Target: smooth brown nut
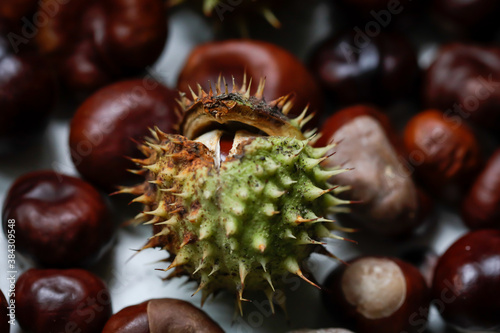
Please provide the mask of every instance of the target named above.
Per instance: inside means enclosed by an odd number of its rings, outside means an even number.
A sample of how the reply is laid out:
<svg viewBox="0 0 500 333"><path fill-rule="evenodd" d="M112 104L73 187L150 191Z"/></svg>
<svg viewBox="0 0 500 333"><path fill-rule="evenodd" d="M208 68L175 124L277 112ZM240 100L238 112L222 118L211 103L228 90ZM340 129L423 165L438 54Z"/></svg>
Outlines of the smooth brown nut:
<svg viewBox="0 0 500 333"><path fill-rule="evenodd" d="M210 333L223 333L224 331L207 315L201 310L189 303L181 300L164 298L149 300L140 304L127 307L112 316L106 324L102 333L153 333L157 332L166 333L189 332Z"/></svg>
<svg viewBox="0 0 500 333"><path fill-rule="evenodd" d="M500 228L500 149L497 149L495 153L491 156L486 166L474 182L463 202L462 209L462 216L465 223L470 229Z"/></svg>
<svg viewBox="0 0 500 333"><path fill-rule="evenodd" d="M325 283L324 299L328 308L334 317L340 317L343 321L347 321L354 327L357 333L374 332L395 333L406 332L412 333L421 332L426 326L430 300L429 289L423 277L415 267L396 258L384 257L361 257L339 267L332 272Z"/></svg>
<svg viewBox="0 0 500 333"><path fill-rule="evenodd" d="M13 318L9 317L9 311L8 307L9 305L2 291L0 289L0 332L9 333L10 331L10 326L11 326L9 322Z"/></svg>
<svg viewBox="0 0 500 333"><path fill-rule="evenodd" d="M59 270L49 269L45 270L37 269L30 269L21 275L16 284L16 318L23 329L36 333L50 333L69 332L92 333L100 332L108 319L112 314L110 294L104 282L98 277L88 271L79 269Z"/></svg>
<svg viewBox="0 0 500 333"><path fill-rule="evenodd" d="M36 38L42 53L48 57L56 70L63 85L71 91L77 93L88 94L109 83L125 77L130 77L136 75L155 62L160 55L167 39L167 22L164 2L160 0L73 0L59 6L52 15L48 15L49 23L41 26ZM42 0L41 5L49 3L53 0Z"/></svg>
<svg viewBox="0 0 500 333"><path fill-rule="evenodd" d="M48 69L46 63L36 51L31 49L15 49L9 41L8 36L10 29L6 22L0 19L0 154L14 153L37 140L45 130L51 112L56 101L56 83L54 74Z"/></svg>
<svg viewBox="0 0 500 333"><path fill-rule="evenodd" d="M439 260L435 272L433 282L433 301L441 315L448 323L463 330L478 332L498 332L500 328L500 317L498 313L500 306L500 282L500 230L485 229L468 233L452 244Z"/></svg>
<svg viewBox="0 0 500 333"><path fill-rule="evenodd" d="M10 227L8 223L11 218L15 220L14 228L16 237L16 250L43 265L61 267L87 264L99 258L109 247L113 230L113 219L105 200L96 189L89 184L79 179L49 171L37 171L22 176L11 186L5 201L2 215L4 232L8 234Z"/></svg>
<svg viewBox="0 0 500 333"><path fill-rule="evenodd" d="M312 71L318 78L325 89L333 95L334 100L346 104L369 102L384 105L409 96L411 92L415 90L415 85L419 72L415 51L409 41L403 36L392 33L382 33L373 38L368 37L360 32L347 32L339 35L322 43L315 51L310 61Z"/></svg>
<svg viewBox="0 0 500 333"><path fill-rule="evenodd" d="M409 155L409 160L423 182L431 192L440 198L452 203L462 198L463 194L474 178L481 164L481 155L479 145L473 133L465 123L456 123L438 110L426 110L414 116L406 126L404 134L404 142Z"/></svg>
<svg viewBox="0 0 500 333"><path fill-rule="evenodd" d="M324 124L321 130L322 136L316 146L325 146L331 141L340 143L328 153L336 152L324 162L325 167L333 167L339 165L354 169L333 177L332 183L343 186L351 186L351 189L342 193L342 198L360 202L351 205L351 213L339 215L340 220L355 220L368 230L378 234L392 236L407 234L423 222L430 209L430 203L428 199L415 185L402 162L403 153L396 144L397 138L395 131L391 128L388 118L376 109L366 106L359 105L343 109L330 117Z"/></svg>
<svg viewBox="0 0 500 333"><path fill-rule="evenodd" d="M496 130L500 130L500 47L488 47L470 44L463 44L456 43L442 46L434 62L426 72L423 85L424 100L427 107L442 110L450 122L457 124L469 120L485 128Z"/></svg>
<svg viewBox="0 0 500 333"><path fill-rule="evenodd" d="M266 78L264 93L265 100L269 101L291 93L294 93L294 106L290 115L297 115L301 113L307 104L311 104L309 110L316 112L316 120L320 117L323 110L323 98L321 90L318 84L301 62L294 56L286 50L268 42L249 40L226 40L206 43L196 47L189 56L178 80L178 90L186 92L190 97L189 86L196 90L198 83L208 90L209 86L208 81L214 86L221 74L228 82L229 89L232 89L231 77L234 76L236 84L240 85L243 79L243 75L246 71L248 79L252 78L252 93L256 92L260 78Z"/></svg>
<svg viewBox="0 0 500 333"><path fill-rule="evenodd" d="M82 176L94 184L111 191L117 186L139 181L141 179L126 170L137 168L127 157L142 157L136 142L142 142L146 136L150 135L149 128L157 127L167 133L173 133L173 128L178 122L174 105L177 94L159 83L148 79L139 79L119 82L108 86L101 89L88 98L78 109L71 122L70 142L71 156L76 167Z"/></svg>

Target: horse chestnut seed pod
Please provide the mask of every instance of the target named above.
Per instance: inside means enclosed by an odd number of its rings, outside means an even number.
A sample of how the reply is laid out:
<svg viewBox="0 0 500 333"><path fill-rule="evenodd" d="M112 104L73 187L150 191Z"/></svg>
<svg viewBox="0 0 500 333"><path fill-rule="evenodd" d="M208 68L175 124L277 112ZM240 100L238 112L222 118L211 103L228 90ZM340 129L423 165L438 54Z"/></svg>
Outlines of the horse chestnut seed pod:
<svg viewBox="0 0 500 333"><path fill-rule="evenodd" d="M102 333L138 333L161 332L166 333L173 332L223 333L224 331L206 313L189 303L181 300L164 298L149 300L139 304L127 307L112 316L103 328Z"/></svg>
<svg viewBox="0 0 500 333"><path fill-rule="evenodd" d="M500 318L497 313L500 308L500 298L495 296L500 295L500 230L486 229L468 233L453 243L439 259L435 271L433 281L433 299L441 315L446 322L462 331L498 332L500 328Z"/></svg>
<svg viewBox="0 0 500 333"><path fill-rule="evenodd" d="M64 175L51 171L39 171L26 174L18 179L11 187L5 200L2 216L4 230L7 234L10 227L9 220L15 220L16 250L30 257L42 265L64 267L89 263L99 258L108 247L112 238L113 226L113 220L106 202L99 192L89 184L77 178Z"/></svg>
<svg viewBox="0 0 500 333"><path fill-rule="evenodd" d="M155 81L148 79L135 79L115 83L101 89L92 95L79 107L72 120L69 143L73 162L82 176L92 183L107 190L115 189L116 186L138 181L140 178L127 171L136 165L126 158L134 158L142 156L137 147L137 141L141 141L149 134L149 128L157 127L168 133L173 132L178 120L174 111L174 102L178 94Z"/></svg>
<svg viewBox="0 0 500 333"><path fill-rule="evenodd" d="M25 330L35 333L62 332L72 332L91 333L100 332L112 313L110 295L107 287L101 279L88 271L80 269L59 270L51 269L44 270L40 269L30 269L21 275L16 284L16 317L21 327Z"/></svg>
<svg viewBox="0 0 500 333"><path fill-rule="evenodd" d="M345 200L360 201L350 207L351 214L338 215L340 220L353 220L361 224L363 228L380 235L391 236L397 236L408 234L424 221L430 210L430 200L416 186L401 161L403 154L399 146L396 133L390 124L388 117L376 109L368 106L359 105L343 109L332 115L324 124L321 130L323 135L316 144L320 146L330 143L339 143L330 150L329 154L335 153L324 162L324 166L344 165L355 170L332 176L332 182L344 186L351 186L351 190L339 194Z"/></svg>
<svg viewBox="0 0 500 333"><path fill-rule="evenodd" d="M108 0L94 1L82 0L73 0L61 5L56 4L57 8L51 15L42 12L48 22L40 27L36 38L42 53L50 59L64 87L78 95L86 95L111 82L121 78L135 76L145 69L149 65L153 64L160 55L167 39L167 22L164 2L160 0ZM53 0L42 0L39 11L43 11L44 5L54 6Z"/></svg>
<svg viewBox="0 0 500 333"><path fill-rule="evenodd" d="M2 318L0 321L0 332L9 333L10 331L10 326L11 326L9 322L11 320L9 316L8 302L7 301L2 291L0 289L0 318Z"/></svg>
<svg viewBox="0 0 500 333"><path fill-rule="evenodd" d="M403 331L412 333L421 332L426 326L430 300L428 287L423 277L415 267L396 258L382 257L361 257L351 261L346 265L339 266L331 273L324 285L325 289L324 298L327 306L332 314L350 322L358 333L378 332L391 333L399 333Z"/></svg>
<svg viewBox="0 0 500 333"><path fill-rule="evenodd" d="M404 134L404 142L409 156L409 160L416 170L420 178L432 193L451 203L461 199L465 191L476 175L481 164L481 155L479 145L474 134L464 122L455 122L445 114L437 110L426 110L416 115L407 123Z"/></svg>
<svg viewBox="0 0 500 333"><path fill-rule="evenodd" d="M258 82L261 77L265 77L266 81L263 97L267 100L272 100L288 94L292 93L294 106L290 112L291 115L299 115L309 103L311 112L316 112L316 120L323 111L323 98L321 90L314 78L297 58L286 50L270 43L261 41L245 40L226 40L206 43L199 46L193 50L180 74L178 81L178 90L189 94L189 86L196 90L198 82L208 91L208 82L216 83L220 76L230 79L233 75L236 82L241 82L244 74L254 80L250 91L253 95L257 90ZM232 84L228 79L229 89L232 89Z"/></svg>
<svg viewBox="0 0 500 333"><path fill-rule="evenodd" d="M360 37L353 33L343 33L322 43L314 53L310 61L312 71L319 79L325 89L333 94L335 99L344 104L371 102L383 105L408 96L413 89L419 72L415 51L410 43L402 36L396 34L382 33L364 44L363 47L358 47L356 42Z"/></svg>

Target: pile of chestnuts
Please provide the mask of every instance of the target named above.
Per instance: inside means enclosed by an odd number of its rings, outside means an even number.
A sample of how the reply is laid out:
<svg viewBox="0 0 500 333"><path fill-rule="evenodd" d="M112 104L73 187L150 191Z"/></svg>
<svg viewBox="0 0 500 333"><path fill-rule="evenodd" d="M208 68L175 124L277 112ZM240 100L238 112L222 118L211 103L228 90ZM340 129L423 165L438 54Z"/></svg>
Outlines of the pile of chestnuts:
<svg viewBox="0 0 500 333"><path fill-rule="evenodd" d="M0 4L0 192L2 236L1 242L0 333L35 332L128 333L189 332L260 332L389 333L500 332L500 69L500 2L495 0L371 0L258 1L70 0L2 0ZM262 307L260 296L234 313L224 296L216 296L201 309L177 294L187 288L164 281L182 274L175 255L167 259L175 269L169 277L148 265L149 245L130 239L144 227L134 225L134 218L164 213L159 205L148 213L133 205L128 209L117 192L138 195L133 201L149 205L147 185L167 180L148 177L144 155L165 154L167 148L158 144L158 132L177 138L184 134L186 104L216 95L245 106L266 105L276 127L283 118L297 120L311 149L326 147L320 167L345 170L328 178L337 200L350 205L330 216L298 217L296 224L335 220L336 239L298 239L303 247L322 244L333 254L315 247L310 271L291 271L322 291L301 288L284 311L284 294L274 291ZM204 126L203 130L224 130L217 140L218 164L233 157L238 132L254 132L256 137L269 135L257 127L230 122L221 127ZM136 279L122 272L137 253L145 260ZM247 272L241 263L235 280L241 301ZM315 42L311 45L299 45L298 27ZM182 68L170 68L172 55L184 57ZM178 248L197 242L199 236L188 234ZM126 292L131 285L143 283L144 294ZM211 32L212 40L198 42L203 29ZM125 279L130 284L118 292L116 279ZM334 260L316 260L314 252L330 255ZM213 97L208 106L220 109L221 102ZM186 44L194 45L189 53L182 54ZM207 264L205 254L196 272ZM259 268L265 278L267 261ZM292 50L302 49L299 58Z"/></svg>

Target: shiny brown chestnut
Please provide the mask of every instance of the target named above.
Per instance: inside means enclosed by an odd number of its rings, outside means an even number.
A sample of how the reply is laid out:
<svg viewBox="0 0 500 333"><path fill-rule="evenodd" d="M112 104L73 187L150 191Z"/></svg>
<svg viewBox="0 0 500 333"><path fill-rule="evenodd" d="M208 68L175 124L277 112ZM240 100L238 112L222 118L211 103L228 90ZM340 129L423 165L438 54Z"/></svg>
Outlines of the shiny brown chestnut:
<svg viewBox="0 0 500 333"><path fill-rule="evenodd" d="M9 225L8 220L15 219L16 250L23 254L28 256L40 264L48 266L64 267L87 264L97 259L107 250L112 237L113 227L113 221L109 208L100 193L89 184L77 178L64 175L51 171L39 171L26 174L18 179L11 187L5 200L2 215L4 232L8 233Z"/></svg>
<svg viewBox="0 0 500 333"><path fill-rule="evenodd" d="M498 332L500 328L500 316L498 315L500 307L500 280L500 230L485 229L468 233L452 244L439 260L434 274L433 285L433 298L438 310L447 323L462 330L486 332Z"/></svg>
<svg viewBox="0 0 500 333"><path fill-rule="evenodd" d="M11 326L9 322L11 319L9 316L9 311L8 307L9 305L2 291L0 289L0 332L9 333L10 331L10 326Z"/></svg>
<svg viewBox="0 0 500 333"><path fill-rule="evenodd" d="M47 125L49 116L54 106L56 99L56 83L54 74L50 71L42 58L34 49L18 48L9 42L9 37L12 27L0 18L0 154L13 153L34 142L43 132Z"/></svg>
<svg viewBox="0 0 500 333"><path fill-rule="evenodd" d="M242 82L244 73L247 74L248 79L252 78L252 93L256 92L259 80L265 77L266 81L264 92L265 99L269 101L288 94L294 94L294 106L290 114L295 115L300 114L307 104L311 104L309 110L316 112L317 120L323 111L323 96L318 84L301 62L293 55L286 50L271 43L253 40L227 40L205 43L195 48L190 55L178 79L178 90L185 92L190 96L189 86L196 90L198 83L208 90L209 86L208 80L213 84L217 82L220 74L227 79L234 76L236 82ZM232 83L228 81L229 89L232 89Z"/></svg>
<svg viewBox="0 0 500 333"><path fill-rule="evenodd" d="M463 202L462 209L462 216L465 223L470 229L500 228L500 150L498 148L490 158L486 166L474 182Z"/></svg>
<svg viewBox="0 0 500 333"><path fill-rule="evenodd" d="M326 304L333 316L347 322L358 333L373 332L396 333L404 332L413 333L424 331L426 325L430 300L429 290L423 277L415 267L396 258L367 256L358 258L345 265L340 266L331 273L324 284L325 291L323 295Z"/></svg>
<svg viewBox="0 0 500 333"><path fill-rule="evenodd" d="M166 133L172 133L179 120L174 112L176 99L178 94L159 83L151 79L146 78L119 82L102 88L91 96L79 107L72 120L69 144L73 162L82 176L94 184L108 190L114 189L116 186L139 181L139 178L130 173L126 169L135 169L135 164L126 157L142 157L134 140L142 142L144 138L150 134L149 129L156 126Z"/></svg>
<svg viewBox="0 0 500 333"><path fill-rule="evenodd" d="M376 36L371 37L359 29L358 31L343 33L322 43L314 52L309 63L313 72L319 79L325 89L332 94L335 100L345 104L369 102L383 105L408 96L414 90L419 71L415 52L411 44L403 36L391 33L381 33Z"/></svg>
<svg viewBox="0 0 500 333"><path fill-rule="evenodd" d="M474 122L482 127L494 130L500 130L500 47L489 47L470 44L453 43L443 46L440 50L435 60L425 73L423 95L427 107L442 110L449 121L458 124L465 120Z"/></svg>
<svg viewBox="0 0 500 333"><path fill-rule="evenodd" d="M425 185L432 193L448 202L453 203L462 198L466 189L474 178L481 164L481 155L479 145L473 132L465 123L457 122L438 110L426 110L416 115L407 123L404 133L404 142L409 155L409 162L414 168Z"/></svg>
<svg viewBox="0 0 500 333"><path fill-rule="evenodd" d="M361 224L362 228L381 235L392 236L398 236L408 234L423 222L430 211L430 201L424 193L416 187L403 161L404 153L397 141L397 135L386 116L373 107L359 105L343 109L332 115L324 124L321 130L322 135L316 146L324 146L331 142L338 142L337 146L331 149L330 153L336 152L324 162L326 166L342 165L354 169L333 177L332 183L343 186L350 186L351 189L340 194L343 199L360 202L351 206L351 213L339 215L339 219L345 221L354 220Z"/></svg>
<svg viewBox="0 0 500 333"><path fill-rule="evenodd" d="M163 50L167 36L167 22L164 2L159 0L73 0L58 6L54 13L44 15L48 23L40 26L36 39L43 54L49 58L64 86L73 92L84 95L90 93L111 82L119 79L136 75L155 62ZM53 0L41 0L40 11L43 10L43 4L48 5Z"/></svg>
<svg viewBox="0 0 500 333"><path fill-rule="evenodd" d="M188 332L211 333L223 333L224 331L204 312L191 304L181 300L164 298L166 299L152 299L139 304L127 307L112 316L108 321L103 329L102 333L141 333L160 332L165 333Z"/></svg>
<svg viewBox="0 0 500 333"><path fill-rule="evenodd" d="M30 269L21 275L16 284L16 317L21 327L25 330L35 333L66 332L95 333L101 331L112 312L110 294L107 287L101 279L88 271L80 269L59 270L51 269L44 270L38 269Z"/></svg>

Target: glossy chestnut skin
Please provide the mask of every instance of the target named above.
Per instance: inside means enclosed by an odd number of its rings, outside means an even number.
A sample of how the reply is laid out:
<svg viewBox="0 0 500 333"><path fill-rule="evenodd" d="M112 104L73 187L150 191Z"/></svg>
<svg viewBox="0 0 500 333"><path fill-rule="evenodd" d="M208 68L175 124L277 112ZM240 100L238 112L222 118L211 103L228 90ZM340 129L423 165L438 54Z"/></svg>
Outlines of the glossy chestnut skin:
<svg viewBox="0 0 500 333"><path fill-rule="evenodd" d="M127 169L136 169L136 165L126 157L142 157L136 142L142 142L146 136L150 135L149 128L159 127L164 132L171 133L178 121L175 111L175 99L179 97L177 93L150 79L137 79L119 82L108 86L101 89L88 98L77 110L72 120L69 144L73 161L80 174L92 183L107 190L113 190L117 186L140 181L140 178L127 171Z"/></svg>
<svg viewBox="0 0 500 333"><path fill-rule="evenodd" d="M497 332L500 328L500 318L497 313L500 308L500 299L495 296L500 294L500 230L486 229L468 233L452 244L439 260L434 274L433 285L433 298L441 301L437 306L439 311L446 322L463 330Z"/></svg>
<svg viewBox="0 0 500 333"><path fill-rule="evenodd" d="M101 279L88 271L80 269L59 270L51 269L44 270L38 269L30 269L21 275L16 284L16 317L21 327L25 330L36 333L74 332L89 333L100 332L112 313L110 295L107 287Z"/></svg>
<svg viewBox="0 0 500 333"><path fill-rule="evenodd" d="M432 4L435 11L438 15L437 19L441 25L451 32L463 36L471 35L476 38L482 39L486 35L490 35L498 28L498 24L495 19L500 13L500 2L493 0L472 0L468 1L454 0L433 0Z"/></svg>
<svg viewBox="0 0 500 333"><path fill-rule="evenodd" d="M16 51L10 43L7 37L12 30L10 25L0 18L0 155L15 152L34 142L43 132L47 125L49 116L54 106L57 97L55 77L36 50L20 47Z"/></svg>
<svg viewBox="0 0 500 333"><path fill-rule="evenodd" d="M383 105L408 96L414 88L419 72L415 51L410 43L403 36L389 33L382 33L372 38L360 31L354 32L350 31L339 35L322 43L314 52L310 60L311 68L325 89L332 94L335 100L343 104L347 104L367 102Z"/></svg>
<svg viewBox="0 0 500 333"><path fill-rule="evenodd" d="M111 82L119 79L136 75L155 62L163 50L167 36L167 25L164 1L158 0L73 0L58 7L54 15L48 15L49 24L42 25L36 37L42 53L50 59L64 87L79 95L86 95ZM42 3L47 3L52 0L43 0Z"/></svg>
<svg viewBox="0 0 500 333"><path fill-rule="evenodd" d="M405 332L412 333L421 332L426 325L430 299L430 292L423 277L415 267L396 258L367 256L357 258L336 268L328 277L324 285L324 291L323 298L327 307L334 318L346 322L347 326L358 333L373 332L396 333Z"/></svg>
<svg viewBox="0 0 500 333"><path fill-rule="evenodd" d="M108 247L112 237L113 227L113 219L105 200L96 189L89 184L79 179L49 171L39 171L26 174L18 179L11 187L5 200L2 215L4 233L7 229L8 219L15 219L16 250L30 257L41 265L56 267L64 267L87 264L99 258Z"/></svg>
<svg viewBox="0 0 500 333"><path fill-rule="evenodd" d="M409 161L416 171L419 177L429 190L438 197L450 203L454 203L461 199L481 165L481 154L478 142L470 128L464 123L457 123L438 110L426 110L416 115L407 123L404 133L404 143L409 154Z"/></svg>
<svg viewBox="0 0 500 333"><path fill-rule="evenodd" d="M375 108L363 105L357 105L339 111L328 118L321 129L322 136L315 145L320 147L325 146L330 142L340 142L328 154L335 153L324 162L324 167L332 167L340 165L354 169L333 177L331 181L333 184L353 187L339 195L344 199L351 200L359 202L351 205L351 213L337 216L340 220L349 222L353 220L361 225L361 229L385 236L397 236L408 235L424 221L431 209L431 203L427 196L416 186L402 161L405 154L398 142L398 138L387 117Z"/></svg>
<svg viewBox="0 0 500 333"><path fill-rule="evenodd" d="M103 329L102 333L139 333L160 332L165 333L188 332L213 333L223 333L224 331L207 315L201 310L189 303L181 300L164 298L149 300L139 304L127 307L112 316L108 321Z"/></svg>
<svg viewBox="0 0 500 333"><path fill-rule="evenodd" d="M8 307L9 305L2 291L0 289L0 332L10 333L10 325L9 323L10 317L8 317L9 312Z"/></svg>
<svg viewBox="0 0 500 333"><path fill-rule="evenodd" d="M443 46L440 50L434 62L428 69L425 74L423 89L424 99L427 107L441 109L451 119L455 122L460 122L465 120L474 122L482 127L494 130L500 130L500 47L486 47L470 44L453 43Z"/></svg>
<svg viewBox="0 0 500 333"><path fill-rule="evenodd" d="M310 103L309 111L315 111L317 120L323 111L323 96L319 85L300 61L293 55L284 49L268 42L238 39L232 40L209 42L198 46L191 53L178 79L178 89L190 95L189 86L196 90L197 83L208 89L208 80L214 85L217 81L220 73L227 80L229 89L232 89L231 77L234 76L238 86L242 84L243 75L246 71L248 79L252 78L252 93L256 92L260 78L266 77L264 93L265 100L269 101L291 93L295 93L294 106L290 114L297 115L301 113L308 103Z"/></svg>
<svg viewBox="0 0 500 333"><path fill-rule="evenodd" d="M462 209L462 217L466 225L471 229L500 228L500 149L497 149L494 154L490 157L487 164L474 182L463 202Z"/></svg>

